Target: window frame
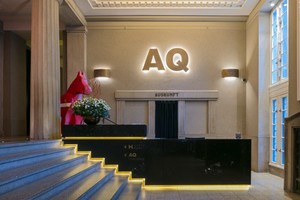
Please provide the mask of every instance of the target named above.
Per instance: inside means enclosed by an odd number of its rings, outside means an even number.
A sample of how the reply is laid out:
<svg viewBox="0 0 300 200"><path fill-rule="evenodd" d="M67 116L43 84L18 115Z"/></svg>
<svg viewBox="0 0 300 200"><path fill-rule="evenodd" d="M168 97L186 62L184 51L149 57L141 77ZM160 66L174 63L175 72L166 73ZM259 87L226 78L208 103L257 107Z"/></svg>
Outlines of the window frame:
<svg viewBox="0 0 300 200"><path fill-rule="evenodd" d="M284 7L282 6L285 1L288 6L288 0L280 0L274 7L271 11L270 17L271 19L271 32L270 36L271 48L271 56L270 81L270 85L275 85L285 81L288 80L288 70L289 62L288 55L289 49L288 24L289 18L288 14L289 8L283 9ZM273 21L274 13L278 13L276 15L276 31L274 31L274 25ZM283 14L282 16L282 11L285 11L286 16L285 18ZM282 31L284 26L285 28L286 26L286 31ZM274 39L274 35L276 35L276 40ZM284 32L285 34L285 38L283 38ZM277 55L274 57L275 53ZM283 64L284 60L286 62ZM285 21L285 25L283 25L284 23ZM273 48L276 47L277 45L277 48Z"/></svg>

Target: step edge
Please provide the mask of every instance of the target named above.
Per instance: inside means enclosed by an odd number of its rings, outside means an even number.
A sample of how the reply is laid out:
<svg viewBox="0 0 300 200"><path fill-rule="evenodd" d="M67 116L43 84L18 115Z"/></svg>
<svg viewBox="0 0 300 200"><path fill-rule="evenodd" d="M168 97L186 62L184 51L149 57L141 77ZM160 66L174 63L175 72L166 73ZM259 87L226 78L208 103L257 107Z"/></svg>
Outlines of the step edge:
<svg viewBox="0 0 300 200"><path fill-rule="evenodd" d="M56 144L60 145L62 144L62 140L60 139L58 140L45 140L33 141L29 141L13 143L3 143L1 144L0 142L0 150L8 148L18 147L19 148L25 146L29 146L33 145L31 146L46 144L53 144L58 143Z"/></svg>
<svg viewBox="0 0 300 200"><path fill-rule="evenodd" d="M111 198L111 200L118 200L120 196L128 184L128 179L124 179L126 180L123 180L121 185L117 190L116 192L115 190L115 192Z"/></svg>
<svg viewBox="0 0 300 200"><path fill-rule="evenodd" d="M115 170L111 170L107 175L100 180L93 186L89 189L83 194L79 197L78 196L77 200L87 200L91 198L94 194L113 177L115 172L113 171Z"/></svg>
<svg viewBox="0 0 300 200"><path fill-rule="evenodd" d="M75 174L51 186L29 198L31 200L38 199L36 200L43 199L48 199L52 197L53 196L51 193L52 190L57 190L56 193L59 192L65 188L69 187L71 186L69 185L72 181L76 181L79 178L88 176L90 174L99 168L100 168L100 164L99 162L95 162L90 166ZM66 187L65 186L66 184Z"/></svg>
<svg viewBox="0 0 300 200"><path fill-rule="evenodd" d="M58 149L54 148L52 150L54 151L45 152L34 154L30 154L30 152L29 150L28 152L29 154L28 154L24 156L15 157L11 159L0 161L0 166L7 163L19 161L27 159L32 159L36 157L40 157L46 155L52 155L52 154L65 152L72 151L75 149L71 147L67 147L65 148L56 148Z"/></svg>
<svg viewBox="0 0 300 200"><path fill-rule="evenodd" d="M77 163L84 162L85 159L87 159L87 156L82 155L62 162L63 163L58 163L52 166L38 170L28 174L22 176L16 177L18 178L11 179L5 182L0 183L0 188L5 186L5 191L1 189L0 190L0 195L22 186L23 185L28 184L35 181L26 181L27 178L35 177L33 176L38 176L38 178L43 178L49 176L48 172L49 173L54 170L55 170L54 173L58 171L57 170L67 169L69 167L75 166ZM19 182L18 181L22 180L22 183L16 185L18 185L19 186L12 187L8 186L11 184L15 184ZM46 175L41 175L44 174Z"/></svg>

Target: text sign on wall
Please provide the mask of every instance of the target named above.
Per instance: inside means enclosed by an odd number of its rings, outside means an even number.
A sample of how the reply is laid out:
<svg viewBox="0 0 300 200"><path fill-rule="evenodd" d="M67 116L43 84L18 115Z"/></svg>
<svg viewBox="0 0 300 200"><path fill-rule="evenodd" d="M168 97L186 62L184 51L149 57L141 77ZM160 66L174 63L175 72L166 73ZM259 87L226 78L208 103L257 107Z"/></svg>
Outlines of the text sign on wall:
<svg viewBox="0 0 300 200"><path fill-rule="evenodd" d="M187 53L184 49L180 48L174 48L170 50L169 50L166 56L166 63L169 69L173 71L182 71L186 72L189 70L188 66L189 58ZM157 48L151 48L148 53L143 67L143 71L149 71L150 69L165 70L160 54Z"/></svg>
<svg viewBox="0 0 300 200"><path fill-rule="evenodd" d="M179 92L156 92L155 95L155 97L162 98L175 98L179 96Z"/></svg>

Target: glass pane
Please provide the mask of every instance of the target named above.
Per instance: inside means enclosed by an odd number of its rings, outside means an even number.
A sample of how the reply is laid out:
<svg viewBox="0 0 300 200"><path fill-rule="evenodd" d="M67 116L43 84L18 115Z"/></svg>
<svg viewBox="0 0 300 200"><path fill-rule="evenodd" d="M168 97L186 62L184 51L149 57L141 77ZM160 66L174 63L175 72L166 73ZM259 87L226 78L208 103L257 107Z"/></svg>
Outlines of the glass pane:
<svg viewBox="0 0 300 200"><path fill-rule="evenodd" d="M275 150L272 150L272 162L276 162L276 155L277 157L276 152Z"/></svg>
<svg viewBox="0 0 300 200"><path fill-rule="evenodd" d="M272 128L272 137L276 137L276 131L277 133L276 126L277 125L273 125Z"/></svg>
<svg viewBox="0 0 300 200"><path fill-rule="evenodd" d="M276 112L272 113L272 124L275 125L276 123L276 113L274 113Z"/></svg>
<svg viewBox="0 0 300 200"><path fill-rule="evenodd" d="M284 53L282 55L281 64L282 66L286 66L287 64L287 53L286 52L288 51L284 51ZM284 49L283 48L283 50L284 50Z"/></svg>
<svg viewBox="0 0 300 200"><path fill-rule="evenodd" d="M282 9L282 13L287 13L287 7L288 3L287 5L287 0L283 0L283 2L281 4Z"/></svg>
<svg viewBox="0 0 300 200"><path fill-rule="evenodd" d="M286 39L282 41L281 46L281 52L283 55L284 53L287 58L286 54L287 55L288 48L287 43L287 39Z"/></svg>
<svg viewBox="0 0 300 200"><path fill-rule="evenodd" d="M285 96L286 97L282 97L282 110L286 111L287 109L287 97ZM285 118L287 115L284 115Z"/></svg>
<svg viewBox="0 0 300 200"><path fill-rule="evenodd" d="M287 26L283 27L281 40L288 38L287 37L287 27L285 27Z"/></svg>
<svg viewBox="0 0 300 200"><path fill-rule="evenodd" d="M277 69L277 59L276 58L272 60L272 71L278 70Z"/></svg>
<svg viewBox="0 0 300 200"><path fill-rule="evenodd" d="M281 79L286 79L288 77L287 68L288 67L284 66L281 71Z"/></svg>
<svg viewBox="0 0 300 200"><path fill-rule="evenodd" d="M285 141L283 137L282 139L282 140L281 144L282 142L281 149L281 164L284 165L285 159L285 155L284 150L285 146L284 145Z"/></svg>
<svg viewBox="0 0 300 200"><path fill-rule="evenodd" d="M272 39L272 44L273 44L277 43L275 42L277 38L277 29L275 24L273 25L272 26L272 35L271 33Z"/></svg>
<svg viewBox="0 0 300 200"><path fill-rule="evenodd" d="M277 24L277 10L275 9L272 14L272 24Z"/></svg>
<svg viewBox="0 0 300 200"><path fill-rule="evenodd" d="M273 130L276 130L277 116L277 112L276 114L277 108L277 100L275 99L273 100L272 101L272 125L276 125L273 127Z"/></svg>
<svg viewBox="0 0 300 200"><path fill-rule="evenodd" d="M272 101L272 112L275 112L277 109L277 101L278 100L274 99Z"/></svg>
<svg viewBox="0 0 300 200"><path fill-rule="evenodd" d="M277 51L277 47L274 47L272 50L272 58L277 58L278 54L277 56L278 49Z"/></svg>
<svg viewBox="0 0 300 200"><path fill-rule="evenodd" d="M283 13L285 14L282 16L282 28L285 29L286 29L287 25L287 13Z"/></svg>
<svg viewBox="0 0 300 200"><path fill-rule="evenodd" d="M277 72L278 71L274 71L273 73L272 71L272 84L276 83L277 81L277 75L278 77Z"/></svg>
<svg viewBox="0 0 300 200"><path fill-rule="evenodd" d="M273 142L272 143L272 149L275 150L276 148L276 137L272 138Z"/></svg>
<svg viewBox="0 0 300 200"><path fill-rule="evenodd" d="M277 36L276 35L272 37L272 48L275 48L277 45Z"/></svg>

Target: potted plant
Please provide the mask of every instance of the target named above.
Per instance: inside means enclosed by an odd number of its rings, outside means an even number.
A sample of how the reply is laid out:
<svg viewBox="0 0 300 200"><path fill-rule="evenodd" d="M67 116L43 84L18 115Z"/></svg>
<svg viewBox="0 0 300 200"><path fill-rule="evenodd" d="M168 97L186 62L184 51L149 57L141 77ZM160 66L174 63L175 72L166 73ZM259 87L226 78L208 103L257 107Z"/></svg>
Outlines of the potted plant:
<svg viewBox="0 0 300 200"><path fill-rule="evenodd" d="M109 117L109 110L111 109L110 107L105 100L101 99L100 99L89 97L79 100L75 101L75 102L72 107L73 110L76 115L79 115L83 117L85 123L88 124L97 124L100 120L101 118L105 118Z"/></svg>

